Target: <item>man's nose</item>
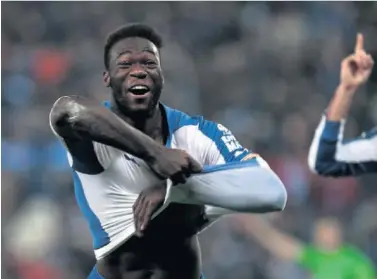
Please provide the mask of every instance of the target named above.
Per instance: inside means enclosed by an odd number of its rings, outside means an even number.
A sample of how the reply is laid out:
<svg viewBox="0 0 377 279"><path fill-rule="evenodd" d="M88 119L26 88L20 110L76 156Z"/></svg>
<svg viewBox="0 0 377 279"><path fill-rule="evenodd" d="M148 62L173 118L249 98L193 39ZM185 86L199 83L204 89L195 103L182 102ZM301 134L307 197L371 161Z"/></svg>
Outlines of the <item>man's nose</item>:
<svg viewBox="0 0 377 279"><path fill-rule="evenodd" d="M147 73L146 72L141 66L136 64L131 71L130 75L133 77L141 79L143 79L147 77Z"/></svg>

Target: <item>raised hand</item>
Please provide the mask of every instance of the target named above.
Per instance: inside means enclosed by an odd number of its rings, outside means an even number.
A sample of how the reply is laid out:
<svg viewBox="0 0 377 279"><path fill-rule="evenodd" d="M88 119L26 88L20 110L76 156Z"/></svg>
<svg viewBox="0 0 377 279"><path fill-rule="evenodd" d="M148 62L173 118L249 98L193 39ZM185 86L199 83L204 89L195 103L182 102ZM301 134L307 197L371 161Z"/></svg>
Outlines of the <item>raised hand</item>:
<svg viewBox="0 0 377 279"><path fill-rule="evenodd" d="M374 62L370 54L367 53L364 48L364 36L360 33L357 35L354 53L350 55L343 60L341 64L341 71L340 76L341 84L346 88L350 89L355 90L367 81L372 71Z"/></svg>

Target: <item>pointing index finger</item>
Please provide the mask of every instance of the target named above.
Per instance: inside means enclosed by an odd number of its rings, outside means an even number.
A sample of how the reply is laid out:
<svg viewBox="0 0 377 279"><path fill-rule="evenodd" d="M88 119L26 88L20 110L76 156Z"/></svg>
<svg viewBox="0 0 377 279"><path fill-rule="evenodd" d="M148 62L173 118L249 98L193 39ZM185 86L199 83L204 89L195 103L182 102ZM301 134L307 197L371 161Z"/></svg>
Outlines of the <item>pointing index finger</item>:
<svg viewBox="0 0 377 279"><path fill-rule="evenodd" d="M356 40L355 49L354 48L355 53L357 53L364 50L364 38L362 34L358 32Z"/></svg>

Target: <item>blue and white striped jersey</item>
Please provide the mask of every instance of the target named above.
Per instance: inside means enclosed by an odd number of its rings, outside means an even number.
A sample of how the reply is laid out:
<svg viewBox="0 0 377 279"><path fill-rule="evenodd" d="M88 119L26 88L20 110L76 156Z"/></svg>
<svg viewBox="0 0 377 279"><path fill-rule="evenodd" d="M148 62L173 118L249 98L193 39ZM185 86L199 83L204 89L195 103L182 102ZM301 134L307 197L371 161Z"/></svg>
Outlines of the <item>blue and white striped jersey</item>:
<svg viewBox="0 0 377 279"><path fill-rule="evenodd" d="M114 250L128 239L134 232L133 216L132 207L140 191L148 187L154 186L159 180L150 169L143 160L112 147L96 142L91 143L68 151L68 159L73 172L75 195L80 208L89 225L93 241L94 251L97 259L102 258ZM230 162L234 163L251 159L248 163L260 166L269 167L263 160L240 145L231 132L222 125L206 120L201 117L191 117L186 114L163 105L163 109L165 110L169 128L169 135L167 143L167 147L185 150L202 165L220 165ZM214 177L208 174L205 187L211 183L218 184ZM233 177L243 175L240 169ZM195 179L203 179L203 175ZM207 211L215 208L207 207ZM173 194L168 190L168 196ZM171 187L177 189L180 187Z"/></svg>
<svg viewBox="0 0 377 279"><path fill-rule="evenodd" d="M345 121L336 122L327 120L326 115L324 115L321 120L317 128L312 142L310 148L308 159L308 163L311 170L316 173L325 176L331 176L335 177L346 176L355 176L368 173L377 173L377 127L369 131L364 133L359 137L347 141L343 141L343 136Z"/></svg>

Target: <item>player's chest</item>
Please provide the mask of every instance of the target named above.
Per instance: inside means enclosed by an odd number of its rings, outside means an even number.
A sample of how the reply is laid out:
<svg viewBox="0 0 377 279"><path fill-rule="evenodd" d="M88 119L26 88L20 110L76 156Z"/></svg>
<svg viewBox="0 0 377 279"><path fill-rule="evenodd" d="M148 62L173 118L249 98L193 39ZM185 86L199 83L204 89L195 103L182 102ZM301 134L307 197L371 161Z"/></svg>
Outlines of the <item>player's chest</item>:
<svg viewBox="0 0 377 279"><path fill-rule="evenodd" d="M121 191L125 191L125 193L130 193L137 194L142 190L153 186L157 184L160 180L153 172L144 161L132 155L123 152L119 152L118 156L115 157L112 162L110 167L107 169L106 174L110 184L117 187Z"/></svg>
<svg viewBox="0 0 377 279"><path fill-rule="evenodd" d="M157 177L155 173L150 169L146 162L142 160L137 157L127 153L119 152L113 159L110 167L107 171L107 176L110 180L112 184L117 185L121 189L131 193L137 194L141 191L147 188L152 187L161 182L161 179ZM187 152L200 163L203 164L200 154L194 149L189 147L191 146L186 144L180 144L175 142L171 144L172 148L184 150Z"/></svg>
<svg viewBox="0 0 377 279"><path fill-rule="evenodd" d="M352 261L344 257L340 257L336 259L330 259L323 261L321 261L321 264L317 263L316 274L319 279L320 278L344 279L348 279L350 274L352 274L352 268L353 266Z"/></svg>

